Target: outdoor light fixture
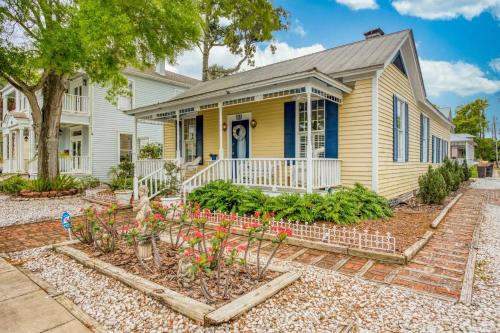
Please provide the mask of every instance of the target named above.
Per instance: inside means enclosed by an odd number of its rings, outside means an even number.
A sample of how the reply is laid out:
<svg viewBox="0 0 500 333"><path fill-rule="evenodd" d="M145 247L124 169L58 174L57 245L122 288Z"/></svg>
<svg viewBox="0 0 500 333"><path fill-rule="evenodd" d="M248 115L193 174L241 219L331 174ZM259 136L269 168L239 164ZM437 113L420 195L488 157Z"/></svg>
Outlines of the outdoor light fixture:
<svg viewBox="0 0 500 333"><path fill-rule="evenodd" d="M257 122L254 118L253 120L252 118L251 125L252 128L256 128L257 126Z"/></svg>
<svg viewBox="0 0 500 333"><path fill-rule="evenodd" d="M227 131L227 123L224 122L222 126L223 131Z"/></svg>

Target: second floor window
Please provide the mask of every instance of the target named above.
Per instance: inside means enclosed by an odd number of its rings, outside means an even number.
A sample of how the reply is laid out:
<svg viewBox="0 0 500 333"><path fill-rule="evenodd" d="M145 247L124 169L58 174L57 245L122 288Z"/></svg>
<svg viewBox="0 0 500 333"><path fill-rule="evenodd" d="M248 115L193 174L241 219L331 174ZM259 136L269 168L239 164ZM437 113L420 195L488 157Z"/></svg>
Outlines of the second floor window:
<svg viewBox="0 0 500 333"><path fill-rule="evenodd" d="M130 95L120 96L119 95L118 102L118 108L121 110L129 110L133 108L134 106L134 82L129 80L127 89L130 93Z"/></svg>

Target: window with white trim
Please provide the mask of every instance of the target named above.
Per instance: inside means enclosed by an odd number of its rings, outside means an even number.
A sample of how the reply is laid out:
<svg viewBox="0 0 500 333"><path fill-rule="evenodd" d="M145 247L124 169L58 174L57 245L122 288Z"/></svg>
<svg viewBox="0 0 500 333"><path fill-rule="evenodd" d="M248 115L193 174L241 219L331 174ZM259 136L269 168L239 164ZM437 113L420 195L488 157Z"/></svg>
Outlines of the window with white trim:
<svg viewBox="0 0 500 333"><path fill-rule="evenodd" d="M133 143L133 135L131 134L120 133L119 136L119 158L120 162L127 161L132 161Z"/></svg>
<svg viewBox="0 0 500 333"><path fill-rule="evenodd" d="M325 154L325 100L315 100L311 102L311 116L312 120L311 125L312 129L311 134L312 132L313 158L324 158ZM300 158L307 158L307 103L305 102L298 103L297 122L298 126L297 133L297 150L298 148L297 156Z"/></svg>
<svg viewBox="0 0 500 333"><path fill-rule="evenodd" d="M402 100L398 98L397 101L397 119L398 143L398 162L404 162L406 159L406 145L405 120L406 122L405 115L405 105L406 103Z"/></svg>
<svg viewBox="0 0 500 333"><path fill-rule="evenodd" d="M429 161L429 145L428 141L429 135L429 124L428 117L424 115L422 119L423 119L422 124L421 124L423 128L422 132L423 136L422 139L422 162L424 163L428 163Z"/></svg>
<svg viewBox="0 0 500 333"><path fill-rule="evenodd" d="M196 157L196 118L192 117L190 118L186 118L182 120L183 147L183 156L185 162L192 162Z"/></svg>
<svg viewBox="0 0 500 333"><path fill-rule="evenodd" d="M118 109L123 110L128 110L132 109L134 105L133 101L134 97L134 81L130 80L129 79L128 84L126 90L131 94L127 95L119 96L118 99Z"/></svg>

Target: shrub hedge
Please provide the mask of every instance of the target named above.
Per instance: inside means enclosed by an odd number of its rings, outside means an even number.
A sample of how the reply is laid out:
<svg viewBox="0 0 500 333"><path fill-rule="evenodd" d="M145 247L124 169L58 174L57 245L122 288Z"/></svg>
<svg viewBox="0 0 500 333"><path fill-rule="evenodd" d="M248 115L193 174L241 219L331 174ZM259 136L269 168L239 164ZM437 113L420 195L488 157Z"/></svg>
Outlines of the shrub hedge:
<svg viewBox="0 0 500 333"><path fill-rule="evenodd" d="M419 177L419 188L418 195L422 202L428 204L441 204L448 194L452 191L458 190L462 182L468 180L470 177L471 172L465 161L463 163L461 167L457 161L451 162L448 158L444 158L444 164L434 170L430 165L427 172Z"/></svg>
<svg viewBox="0 0 500 333"><path fill-rule="evenodd" d="M199 204L201 208L206 208L212 211L230 212L242 214L265 213L274 213L276 219L309 223L321 220L333 222L340 224L351 224L367 219L386 218L392 216L392 212L387 201L382 197L360 185L356 184L353 189L345 188L325 195L321 195L317 193L311 194L286 193L275 196L267 196L260 190L235 185L229 182L215 181L197 189L188 195L188 200Z"/></svg>

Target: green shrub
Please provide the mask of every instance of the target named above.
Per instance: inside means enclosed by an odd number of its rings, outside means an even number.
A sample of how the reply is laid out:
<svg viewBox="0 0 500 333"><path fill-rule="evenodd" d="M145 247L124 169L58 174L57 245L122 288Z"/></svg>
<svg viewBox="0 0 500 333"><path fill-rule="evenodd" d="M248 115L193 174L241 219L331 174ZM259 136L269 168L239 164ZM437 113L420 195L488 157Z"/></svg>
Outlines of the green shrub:
<svg viewBox="0 0 500 333"><path fill-rule="evenodd" d="M464 176L464 181L470 180L471 174L470 170L467 164L467 162L464 158L464 160L461 167L462 168L462 172Z"/></svg>
<svg viewBox="0 0 500 333"><path fill-rule="evenodd" d="M340 224L348 224L357 222L364 219L386 218L392 215L388 202L382 197L358 184L352 189L342 189L333 193L322 196L316 193L312 194L285 193L273 197L267 196L260 190L234 185L229 182L215 181L197 189L188 195L188 200L200 204L201 208L206 208L212 211L229 212L236 212L240 214L252 214L256 212L267 213L274 213L275 218L290 221L297 221L309 223L319 220L331 221Z"/></svg>
<svg viewBox="0 0 500 333"><path fill-rule="evenodd" d="M79 183L77 179L74 176L70 175L58 175L55 179L50 182L50 189L56 191L61 191L73 189L77 189L79 187Z"/></svg>
<svg viewBox="0 0 500 333"><path fill-rule="evenodd" d="M82 190L90 189L98 187L100 184L100 180L97 178L93 176L89 175L82 177L79 180L79 188Z"/></svg>
<svg viewBox="0 0 500 333"><path fill-rule="evenodd" d="M139 156L140 159L160 159L162 155L162 145L158 143L150 143L145 145L140 149Z"/></svg>
<svg viewBox="0 0 500 333"><path fill-rule="evenodd" d="M22 190L27 188L28 184L28 180L19 175L15 175L15 176L9 178L1 182L0 183L0 192L2 192L14 194L18 193Z"/></svg>
<svg viewBox="0 0 500 333"><path fill-rule="evenodd" d="M318 194L311 194L301 195L297 193L285 193L268 199L264 211L266 212L270 212L274 213L276 219L283 219L292 222L305 222L309 224L321 218L322 216L320 212L323 204L323 198Z"/></svg>
<svg viewBox="0 0 500 333"><path fill-rule="evenodd" d="M470 169L470 178L478 178L478 172L477 165L473 165Z"/></svg>
<svg viewBox="0 0 500 333"><path fill-rule="evenodd" d="M447 186L444 178L442 173L449 175L449 173L446 169L442 168L436 169L438 170L433 170L432 166L429 166L427 173L424 174L419 177L419 189L418 196L424 203L429 204L441 204L446 197L448 193Z"/></svg>
<svg viewBox="0 0 500 333"><path fill-rule="evenodd" d="M456 159L453 163L453 169L456 174L457 174L460 181L460 183L464 181L465 181L465 176L462 169L458 163L458 162Z"/></svg>
<svg viewBox="0 0 500 333"><path fill-rule="evenodd" d="M27 188L28 190L38 192L46 192L51 190L51 183L49 180L41 178L36 178L38 179L31 180L28 185Z"/></svg>
<svg viewBox="0 0 500 333"><path fill-rule="evenodd" d="M126 160L120 163L119 165L111 167L107 175L111 178L109 185L112 191L120 190L133 190L133 182L134 164Z"/></svg>

